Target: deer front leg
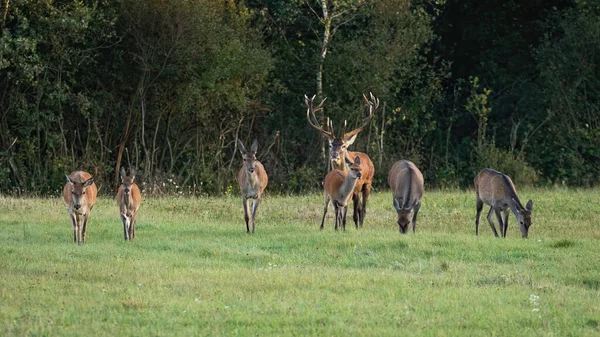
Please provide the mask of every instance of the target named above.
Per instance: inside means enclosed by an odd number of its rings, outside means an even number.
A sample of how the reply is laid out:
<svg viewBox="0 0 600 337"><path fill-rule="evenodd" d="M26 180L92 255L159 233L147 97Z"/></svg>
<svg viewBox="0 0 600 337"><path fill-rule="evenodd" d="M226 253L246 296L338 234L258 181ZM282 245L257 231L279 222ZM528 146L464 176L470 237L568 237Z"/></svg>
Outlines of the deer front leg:
<svg viewBox="0 0 600 337"><path fill-rule="evenodd" d="M503 237L506 237L506 235L508 227L508 222L510 211L508 208L504 211L504 221L503 219L504 225L504 230Z"/></svg>
<svg viewBox="0 0 600 337"><path fill-rule="evenodd" d="M498 208L494 208L494 212L497 218L501 235L503 238L505 231L504 224L502 218L502 211Z"/></svg>
<svg viewBox="0 0 600 337"><path fill-rule="evenodd" d="M248 200L243 194L242 196L242 201L244 212L244 217L246 224L247 229L247 233L250 233L249 220L249 207Z"/></svg>
<svg viewBox="0 0 600 337"><path fill-rule="evenodd" d="M344 206L340 208L341 213L342 231L346 232L345 231L346 221L346 217L348 206ZM358 226L355 227L358 228Z"/></svg>
<svg viewBox="0 0 600 337"><path fill-rule="evenodd" d="M421 205L420 202L416 204L413 210L413 211L412 225L413 233L415 233L416 225L417 216Z"/></svg>
<svg viewBox="0 0 600 337"><path fill-rule="evenodd" d="M77 243L77 224L76 215L73 213L71 213L70 216L72 223L73 233L73 237L74 243Z"/></svg>
<svg viewBox="0 0 600 337"><path fill-rule="evenodd" d="M477 211L476 216L476 236L478 236L478 232L480 217L483 206L483 201L479 199L477 199L476 207Z"/></svg>
<svg viewBox="0 0 600 337"><path fill-rule="evenodd" d="M252 233L256 232L255 231L255 219L258 207L260 200L258 197L252 200Z"/></svg>
<svg viewBox="0 0 600 337"><path fill-rule="evenodd" d="M340 217L339 218L340 213L339 211L339 207L335 201L334 200L333 204L335 216L335 227L334 227L337 232L338 229L338 225Z"/></svg>
<svg viewBox="0 0 600 337"><path fill-rule="evenodd" d="M325 194L325 198L323 214L322 221L320 226L320 230L323 230L324 226L324 223L325 219L328 209L330 201L330 199L329 195Z"/></svg>
<svg viewBox="0 0 600 337"><path fill-rule="evenodd" d="M80 222L81 220L82 224L80 228L81 232L80 234L81 244L85 244L85 240L86 228L89 217L89 213L86 214L82 214Z"/></svg>
<svg viewBox="0 0 600 337"><path fill-rule="evenodd" d="M491 227L494 233L495 237L498 237L498 234L496 230L495 226L493 222L493 218L492 218L494 210L494 207L490 207L490 209L487 217Z"/></svg>

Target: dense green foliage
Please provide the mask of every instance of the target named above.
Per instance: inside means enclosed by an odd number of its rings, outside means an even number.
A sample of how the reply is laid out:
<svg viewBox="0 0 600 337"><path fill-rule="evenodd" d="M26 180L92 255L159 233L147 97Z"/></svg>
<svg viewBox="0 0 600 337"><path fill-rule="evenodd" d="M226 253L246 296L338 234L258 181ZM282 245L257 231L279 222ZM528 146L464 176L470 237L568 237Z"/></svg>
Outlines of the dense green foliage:
<svg viewBox="0 0 600 337"><path fill-rule="evenodd" d="M593 1L561 0L520 2L465 0L347 0L247 1L203 0L94 0L84 1L0 0L0 192L56 194L64 183L64 174L80 168L93 174L103 194L114 192L120 166L136 166L145 193L187 193L198 195L228 192L240 163L234 141L259 139L259 157L270 175L270 191L301 192L318 188L325 169L321 136L306 124L303 94L327 96L324 114L332 118L337 131L346 119L351 128L362 120L361 95L372 91L383 102L368 130L362 131L352 149L368 152L376 166L375 187L384 186L388 168L399 158L412 159L422 170L429 186L467 186L479 169L490 166L511 175L517 184L562 184L592 187L600 182L597 169L600 165L600 5Z"/></svg>
<svg viewBox="0 0 600 337"><path fill-rule="evenodd" d="M364 228L357 231L350 225L345 233L335 232L331 215L323 232L318 230L322 207L321 193L299 196L267 196L259 209L256 234L246 235L241 203L237 197L181 198L151 198L144 200L139 215L135 241L124 242L116 201L102 197L94 208L87 232L87 243L81 247L72 243L71 225L61 199L0 198L0 304L0 336L82 336L229 336L233 335L288 336L597 336L600 332L600 272L597 259L600 253L600 214L588 202L600 198L598 190L523 189L519 196L535 200L530 239L521 239L512 214L507 239L495 239L486 223L477 239L474 233L475 200L473 191L426 192L416 234L399 235L389 193L374 194Z"/></svg>

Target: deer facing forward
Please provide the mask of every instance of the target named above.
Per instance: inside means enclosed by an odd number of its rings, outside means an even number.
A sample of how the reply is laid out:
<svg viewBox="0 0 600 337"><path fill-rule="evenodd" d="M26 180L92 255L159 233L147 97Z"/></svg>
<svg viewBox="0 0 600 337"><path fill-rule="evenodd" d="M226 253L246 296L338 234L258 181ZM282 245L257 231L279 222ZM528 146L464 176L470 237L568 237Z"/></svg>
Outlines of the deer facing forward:
<svg viewBox="0 0 600 337"><path fill-rule="evenodd" d="M361 172L360 157L356 156L353 162L344 157L345 162L348 166L347 172L335 169L329 172L326 176L324 182L324 186L326 193L325 199L324 212L320 228L322 231L325 219L330 200L333 204L335 215L335 229L337 230L339 224L344 232L345 231L347 207L356 185L362 176Z"/></svg>
<svg viewBox="0 0 600 337"><path fill-rule="evenodd" d="M76 171L66 176L67 182L64 187L63 192L63 198L66 204L72 222L73 234L73 241L81 245L85 243L85 236L87 223L92 209L96 200L97 192L97 188L92 177L89 173L82 171Z"/></svg>
<svg viewBox="0 0 600 337"><path fill-rule="evenodd" d="M330 161L333 169L343 171L345 175L348 174L348 167L345 163L345 159L353 160L356 156L360 157L361 167L361 176L358 180L355 186L352 197L354 207L353 218L356 228L363 226L366 210L367 201L370 197L372 181L374 176L374 165L367 154L360 152L354 152L348 151L348 147L354 143L358 134L369 125L370 122L379 106L379 100L370 93L370 99L363 95L364 100L369 112L368 116L363 119L361 126L346 133L346 124L341 137L335 135L332 121L327 119L326 130L320 125L314 113L321 110L325 99L323 99L319 105L315 107L314 102L315 95L311 98L305 95L305 103L307 107L307 119L310 126L318 131L328 139L330 147Z"/></svg>
<svg viewBox="0 0 600 337"><path fill-rule="evenodd" d="M255 217L261 196L268 183L268 176L263 166L256 158L256 154L258 145L257 140L254 140L249 151L246 150L242 142L238 139L238 147L243 159L243 166L239 171L237 177L241 192L244 212L244 217L248 233L250 233L250 227L249 223L250 219L249 199L252 199L251 220L252 225L251 232L255 233Z"/></svg>
<svg viewBox="0 0 600 337"><path fill-rule="evenodd" d="M136 215L142 201L140 189L134 182L136 171L132 168L130 171L130 175L127 175L124 167L122 167L120 173L122 182L117 192L117 197L116 197L120 212L121 219L123 223L124 237L125 240L130 240L134 239L135 235Z"/></svg>
<svg viewBox="0 0 600 337"><path fill-rule="evenodd" d="M496 215L498 222L501 236L506 238L509 210L514 213L518 222L522 237L527 239L529 227L531 226L532 200L529 200L524 208L517 195L515 187L510 177L492 169L486 168L479 172L474 181L476 196L476 207L477 211L476 218L476 236L478 233L480 214L484 204L491 206L487 217L495 236L499 237L494 225L492 212ZM504 220L500 215L504 211Z"/></svg>
<svg viewBox="0 0 600 337"><path fill-rule="evenodd" d="M417 217L421 204L421 200L424 190L424 182L422 174L418 168L411 162L407 160L400 160L393 165L388 175L388 183L392 192L393 198L393 205L397 212L398 217L397 221L400 233L406 234L408 230L409 218L409 213L413 212L412 224L413 234L415 231Z"/></svg>

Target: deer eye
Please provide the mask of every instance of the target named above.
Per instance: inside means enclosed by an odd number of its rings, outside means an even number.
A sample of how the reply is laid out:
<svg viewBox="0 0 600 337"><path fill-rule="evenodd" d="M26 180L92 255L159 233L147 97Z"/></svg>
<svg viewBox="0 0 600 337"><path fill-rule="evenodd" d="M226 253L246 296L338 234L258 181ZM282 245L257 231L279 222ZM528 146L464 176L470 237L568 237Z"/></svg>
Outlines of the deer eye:
<svg viewBox="0 0 600 337"><path fill-rule="evenodd" d="M82 194L85 194L87 192L83 191Z"/></svg>

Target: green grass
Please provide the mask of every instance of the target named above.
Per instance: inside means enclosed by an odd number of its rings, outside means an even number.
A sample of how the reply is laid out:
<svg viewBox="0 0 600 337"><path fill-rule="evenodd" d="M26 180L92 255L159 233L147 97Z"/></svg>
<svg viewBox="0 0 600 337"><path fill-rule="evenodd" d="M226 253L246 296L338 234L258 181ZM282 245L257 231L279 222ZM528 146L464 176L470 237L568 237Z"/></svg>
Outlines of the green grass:
<svg viewBox="0 0 600 337"><path fill-rule="evenodd" d="M324 232L318 230L322 209L322 195L266 198L260 206L255 235L245 234L240 198L144 199L139 215L135 241L124 242L116 204L112 199L101 198L93 211L84 247L72 243L72 229L61 199L32 199L0 198L0 320L3 324L0 335L147 336L223 335L370 336L392 335L431 336L483 335L488 336L580 336L600 334L600 192L593 190L521 190L521 199L534 199L533 224L527 240L521 239L512 214L507 239L495 239L487 222L483 220L478 239L474 233L475 200L473 192L450 191L426 192L415 234L399 235L389 192L373 194L369 204L365 227L357 231L351 223L345 233L334 231L331 209Z"/></svg>

